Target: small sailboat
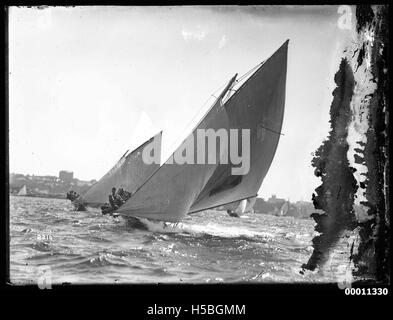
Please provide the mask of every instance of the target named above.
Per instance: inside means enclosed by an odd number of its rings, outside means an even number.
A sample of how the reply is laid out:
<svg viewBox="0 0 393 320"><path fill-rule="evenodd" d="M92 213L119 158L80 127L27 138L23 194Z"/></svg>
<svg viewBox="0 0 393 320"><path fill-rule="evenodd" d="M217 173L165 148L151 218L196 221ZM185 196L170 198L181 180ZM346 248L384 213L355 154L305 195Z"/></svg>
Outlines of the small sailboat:
<svg viewBox="0 0 393 320"><path fill-rule="evenodd" d="M288 40L270 58L260 64L244 82L236 81L237 75L232 78L206 114L183 142L163 165L159 166L135 191L131 197L115 211L120 215L127 217L144 218L168 222L177 222L183 219L186 215L232 203L239 203L243 200L256 197L259 189L268 171L274 157L281 133L285 102ZM233 169L239 164L232 161L221 161L199 164L197 156L206 147L197 143L190 149L188 141L198 140L198 130L223 130L227 132L249 130L249 170L240 174L233 174ZM182 154L184 150L191 150L195 155L191 162L179 163L174 159ZM243 144L242 138L238 136L239 153L248 149L247 143ZM223 151L229 152L224 145L216 155L220 160Z"/></svg>
<svg viewBox="0 0 393 320"><path fill-rule="evenodd" d="M279 212L279 216L283 216L287 215L290 205L289 201L286 201L281 207Z"/></svg>
<svg viewBox="0 0 393 320"><path fill-rule="evenodd" d="M254 211L253 207L256 201L256 197L251 197L253 198L244 199L240 201L228 204L228 205L223 206L223 209L227 212L229 216L234 217L240 217L245 213L253 213Z"/></svg>
<svg viewBox="0 0 393 320"><path fill-rule="evenodd" d="M25 184L19 191L17 195L19 196L23 196L27 195L27 188Z"/></svg>

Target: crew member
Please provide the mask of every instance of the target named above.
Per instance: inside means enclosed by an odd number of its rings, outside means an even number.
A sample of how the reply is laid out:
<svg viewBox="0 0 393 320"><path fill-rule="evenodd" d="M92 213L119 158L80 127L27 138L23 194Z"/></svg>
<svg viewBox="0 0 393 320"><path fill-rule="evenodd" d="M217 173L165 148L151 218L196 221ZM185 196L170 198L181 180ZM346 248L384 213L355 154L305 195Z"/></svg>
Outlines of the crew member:
<svg viewBox="0 0 393 320"><path fill-rule="evenodd" d="M124 188L119 188L118 193L118 194L121 198L123 202L122 204L123 204L130 198L131 194L123 189Z"/></svg>
<svg viewBox="0 0 393 320"><path fill-rule="evenodd" d="M118 201L118 197L116 193L116 188L114 187L112 188L112 192L109 196L109 203L114 210L115 210L119 208Z"/></svg>

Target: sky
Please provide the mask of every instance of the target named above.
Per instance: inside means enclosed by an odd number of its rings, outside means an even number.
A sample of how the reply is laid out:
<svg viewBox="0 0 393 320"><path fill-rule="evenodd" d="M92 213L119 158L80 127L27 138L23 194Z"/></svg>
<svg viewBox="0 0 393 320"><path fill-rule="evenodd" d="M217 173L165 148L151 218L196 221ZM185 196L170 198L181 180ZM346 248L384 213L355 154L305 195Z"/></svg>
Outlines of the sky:
<svg viewBox="0 0 393 320"><path fill-rule="evenodd" d="M163 161L178 146L211 105L215 91L227 83L235 73L241 75L269 57L289 38L285 113L281 138L271 167L259 191L259 196L267 198L274 194L285 199L310 201L313 191L322 182L314 176L311 164L312 154L327 136L329 129L329 110L334 86L333 77L354 30L340 29L338 6L285 6L241 7L230 6L194 7L50 7L42 9L35 8L11 7L9 13L9 172L42 175L58 175L59 170L71 170L79 180L100 179L128 149L133 149L163 129Z"/></svg>

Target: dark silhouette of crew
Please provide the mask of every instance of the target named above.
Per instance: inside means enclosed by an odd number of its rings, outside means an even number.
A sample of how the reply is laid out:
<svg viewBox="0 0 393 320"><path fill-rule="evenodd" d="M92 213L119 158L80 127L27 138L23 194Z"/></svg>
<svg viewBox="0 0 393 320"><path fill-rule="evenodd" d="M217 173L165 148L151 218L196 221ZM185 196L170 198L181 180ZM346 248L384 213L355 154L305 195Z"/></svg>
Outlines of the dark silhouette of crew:
<svg viewBox="0 0 393 320"><path fill-rule="evenodd" d="M70 190L69 193L68 191L66 196L67 198L68 199L72 201L76 200L79 196L80 195L75 192L76 191Z"/></svg>
<svg viewBox="0 0 393 320"><path fill-rule="evenodd" d="M123 202L123 204L131 197L131 193L126 191L122 188L119 188L117 193L119 197L120 197Z"/></svg>
<svg viewBox="0 0 393 320"><path fill-rule="evenodd" d="M122 204L122 200L121 198L116 191L116 188L114 187L112 188L112 192L109 196L109 203L110 205L113 209L114 210L118 209Z"/></svg>
<svg viewBox="0 0 393 320"><path fill-rule="evenodd" d="M102 206L101 205L102 214L111 214L116 210L122 206L132 195L133 194L127 191L126 191L122 188L118 188L117 192L115 187L114 186L111 190L111 194L109 194L108 198L109 202Z"/></svg>

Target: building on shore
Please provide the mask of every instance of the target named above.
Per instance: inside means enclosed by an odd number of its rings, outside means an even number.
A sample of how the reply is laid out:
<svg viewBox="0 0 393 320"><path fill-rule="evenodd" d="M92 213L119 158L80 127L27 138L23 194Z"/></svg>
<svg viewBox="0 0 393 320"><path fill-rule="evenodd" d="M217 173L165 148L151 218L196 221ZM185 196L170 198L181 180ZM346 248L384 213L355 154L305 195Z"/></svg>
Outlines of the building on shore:
<svg viewBox="0 0 393 320"><path fill-rule="evenodd" d="M80 194L84 192L92 186L97 180L85 181L74 178L73 172L63 170L59 172L59 177L48 175L44 176L28 175L10 173L9 190L10 194L17 195L22 187L26 186L27 190L29 191L27 195L32 196L44 196L65 198L68 191L73 190Z"/></svg>
<svg viewBox="0 0 393 320"><path fill-rule="evenodd" d="M312 213L316 211L312 203L310 202L300 201L293 203L288 200L281 198L277 198L276 195L272 195L266 202L263 198L257 198L253 208L255 213L275 215L276 216L291 216L297 218L309 218Z"/></svg>
<svg viewBox="0 0 393 320"><path fill-rule="evenodd" d="M63 181L64 182L70 183L74 180L73 173L72 171L61 170L59 173L59 179Z"/></svg>

